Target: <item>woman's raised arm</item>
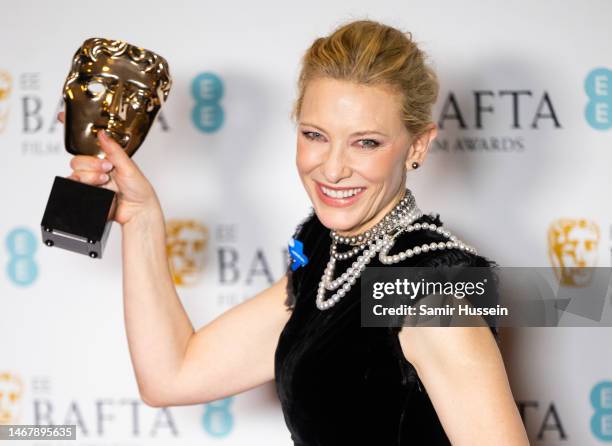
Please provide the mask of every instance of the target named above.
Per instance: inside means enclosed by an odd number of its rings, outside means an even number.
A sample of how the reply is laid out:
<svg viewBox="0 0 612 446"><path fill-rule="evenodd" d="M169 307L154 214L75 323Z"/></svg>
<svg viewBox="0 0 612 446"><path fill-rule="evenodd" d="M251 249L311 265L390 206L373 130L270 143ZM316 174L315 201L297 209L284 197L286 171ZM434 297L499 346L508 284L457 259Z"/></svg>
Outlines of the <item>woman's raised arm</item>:
<svg viewBox="0 0 612 446"><path fill-rule="evenodd" d="M195 332L179 300L168 269L162 215L158 214L139 217L123 226L123 276L125 320L130 352L141 396L146 403L152 406L198 404L235 394L256 386L274 378L274 354L280 333L290 314L283 305L286 297L286 276L254 297L232 308Z"/></svg>
<svg viewBox="0 0 612 446"><path fill-rule="evenodd" d="M117 193L114 218L122 227L123 296L125 321L129 350L141 397L148 405L161 406L203 403L246 390L274 378L274 354L280 333L290 315L284 304L286 297L286 275L254 297L227 311L196 332L193 327L182 305L171 277L166 250L166 238L163 212L153 187L132 160L115 141L100 132L98 136L105 158L82 155L73 156L70 163L73 171L69 178L110 189ZM58 119L63 122L63 113Z"/></svg>

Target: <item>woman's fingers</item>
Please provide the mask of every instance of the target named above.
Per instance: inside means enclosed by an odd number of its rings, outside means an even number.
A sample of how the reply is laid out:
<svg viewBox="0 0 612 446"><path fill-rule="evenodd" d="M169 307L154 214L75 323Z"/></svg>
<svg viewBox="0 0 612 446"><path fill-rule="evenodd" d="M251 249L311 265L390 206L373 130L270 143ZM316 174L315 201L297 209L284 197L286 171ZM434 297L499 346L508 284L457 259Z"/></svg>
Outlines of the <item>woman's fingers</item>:
<svg viewBox="0 0 612 446"><path fill-rule="evenodd" d="M109 174L97 171L81 170L76 170L69 176L66 178L92 185L102 185L107 183L110 179Z"/></svg>
<svg viewBox="0 0 612 446"><path fill-rule="evenodd" d="M60 122L64 123L65 121L65 114L63 111L58 113L57 118Z"/></svg>
<svg viewBox="0 0 612 446"><path fill-rule="evenodd" d="M115 168L118 174L123 175L127 177L135 175L137 172L137 168L131 159L116 141L109 136L103 130L98 133L98 138L100 142L100 145L104 153L106 158Z"/></svg>
<svg viewBox="0 0 612 446"><path fill-rule="evenodd" d="M99 170L100 173L105 172L109 172L113 167L112 163L105 159L101 159L93 156L85 155L76 155L72 157L70 163L70 167L74 170Z"/></svg>

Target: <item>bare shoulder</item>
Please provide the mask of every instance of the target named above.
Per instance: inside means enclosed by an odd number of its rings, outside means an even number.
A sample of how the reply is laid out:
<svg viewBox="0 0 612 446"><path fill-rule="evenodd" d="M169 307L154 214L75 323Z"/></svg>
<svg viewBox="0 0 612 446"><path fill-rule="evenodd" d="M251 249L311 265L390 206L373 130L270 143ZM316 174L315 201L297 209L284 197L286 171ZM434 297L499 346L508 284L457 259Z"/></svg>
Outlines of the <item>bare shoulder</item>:
<svg viewBox="0 0 612 446"><path fill-rule="evenodd" d="M515 403L498 346L488 326L466 327L430 327L403 327L398 336L402 349L407 360L413 364L430 398L444 428L452 444L472 446L494 444L508 446L528 445L529 441Z"/></svg>
<svg viewBox="0 0 612 446"><path fill-rule="evenodd" d="M489 361L497 363L501 355L494 337L488 326L470 327L403 327L398 335L401 347L406 359L417 367L427 362L433 362L441 365L456 361L485 363Z"/></svg>

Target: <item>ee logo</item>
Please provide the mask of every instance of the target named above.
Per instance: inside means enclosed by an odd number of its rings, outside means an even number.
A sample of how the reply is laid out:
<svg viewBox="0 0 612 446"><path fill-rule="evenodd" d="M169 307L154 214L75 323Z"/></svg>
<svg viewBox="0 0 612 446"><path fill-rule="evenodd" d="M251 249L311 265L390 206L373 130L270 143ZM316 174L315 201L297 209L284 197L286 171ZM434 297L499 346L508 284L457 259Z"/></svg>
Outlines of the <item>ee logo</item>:
<svg viewBox="0 0 612 446"><path fill-rule="evenodd" d="M599 441L612 442L612 381L603 381L594 386L590 394L590 399L594 412L591 418L591 430L593 434Z"/></svg>
<svg viewBox="0 0 612 446"><path fill-rule="evenodd" d="M202 418L203 427L209 434L215 437L223 437L229 434L232 430L234 423L234 418L230 410L230 406L233 401L234 397L231 396L226 398L211 402L205 405L205 409Z"/></svg>
<svg viewBox="0 0 612 446"><path fill-rule="evenodd" d="M6 238L6 247L9 257L9 261L6 267L7 274L10 280L17 285L24 286L32 284L38 275L38 267L34 260L34 255L38 245L34 233L29 229L22 227L18 227L9 232Z"/></svg>
<svg viewBox="0 0 612 446"><path fill-rule="evenodd" d="M202 73L195 77L192 82L191 89L192 96L195 101L195 105L192 111L192 120L197 129L205 133L212 133L218 130L224 122L224 111L219 102L222 98L224 93L224 89L222 81L216 74L208 73Z"/></svg>
<svg viewBox="0 0 612 446"><path fill-rule="evenodd" d="M604 68L598 68L593 70L587 75L584 86L587 95L589 100L585 109L585 117L589 125L595 129L600 130L606 130L612 128L612 70Z"/></svg>

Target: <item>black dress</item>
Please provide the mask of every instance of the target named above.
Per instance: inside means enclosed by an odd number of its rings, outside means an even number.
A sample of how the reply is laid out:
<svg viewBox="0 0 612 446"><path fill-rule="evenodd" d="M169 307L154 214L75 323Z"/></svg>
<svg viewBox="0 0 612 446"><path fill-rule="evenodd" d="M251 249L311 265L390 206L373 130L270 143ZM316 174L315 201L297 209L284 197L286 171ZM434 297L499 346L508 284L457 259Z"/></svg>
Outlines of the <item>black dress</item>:
<svg viewBox="0 0 612 446"><path fill-rule="evenodd" d="M316 290L328 260L331 241L328 228L324 227L311 208L311 213L297 228L293 237L303 242L304 254L310 259L307 264L293 272L288 268L287 300L286 304L292 313L279 338L275 354L275 383L286 423L296 446L355 446L359 445L390 446L419 445L430 446L450 444L427 394L412 364L405 359L397 334L401 328L361 328L359 279L345 296L329 309L322 311L315 306ZM457 249L444 249L415 256L392 266L424 266L453 265L491 266L496 264L486 258ZM447 240L442 235L429 230L400 233L390 254L427 242ZM442 225L438 215L426 214L416 221ZM343 272L356 259L337 260L336 271ZM368 266L383 266L375 255Z"/></svg>

